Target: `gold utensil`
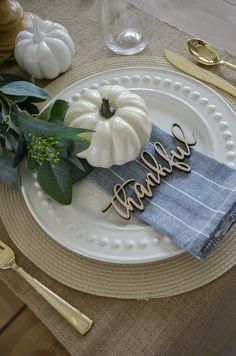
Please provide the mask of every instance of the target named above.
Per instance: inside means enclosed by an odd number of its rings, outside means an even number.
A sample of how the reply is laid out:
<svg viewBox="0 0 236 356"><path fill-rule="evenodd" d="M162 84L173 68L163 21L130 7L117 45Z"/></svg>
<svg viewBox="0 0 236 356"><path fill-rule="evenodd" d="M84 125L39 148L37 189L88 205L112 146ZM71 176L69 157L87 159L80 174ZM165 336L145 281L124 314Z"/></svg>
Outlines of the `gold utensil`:
<svg viewBox="0 0 236 356"><path fill-rule="evenodd" d="M200 68L195 64L185 58L174 52L167 49L165 49L164 52L165 56L170 63L179 69L188 74L198 79L213 85L227 92L233 96L236 97L236 87L233 86L223 79L205 70Z"/></svg>
<svg viewBox="0 0 236 356"><path fill-rule="evenodd" d="M209 44L201 39L193 38L188 41L187 46L190 53L198 62L207 66L212 66L222 64L230 68L231 69L236 70L236 66L232 64L221 59L220 58L214 47L213 47Z"/></svg>
<svg viewBox="0 0 236 356"><path fill-rule="evenodd" d="M34 278L32 277L20 267L16 264L14 251L4 243L0 241L0 269L8 269L12 268L24 278L39 294L47 300L49 304L53 307L74 327L80 334L84 335L91 327L93 323L89 318L57 295Z"/></svg>

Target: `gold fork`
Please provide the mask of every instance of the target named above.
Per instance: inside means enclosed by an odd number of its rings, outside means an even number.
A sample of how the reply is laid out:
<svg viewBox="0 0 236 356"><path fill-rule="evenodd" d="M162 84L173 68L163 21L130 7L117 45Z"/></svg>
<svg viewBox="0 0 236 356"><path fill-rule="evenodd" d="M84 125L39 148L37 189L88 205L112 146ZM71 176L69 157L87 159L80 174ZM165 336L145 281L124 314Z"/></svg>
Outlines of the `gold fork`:
<svg viewBox="0 0 236 356"><path fill-rule="evenodd" d="M53 307L74 327L80 334L84 335L91 327L93 323L89 318L74 307L61 298L37 280L31 276L20 267L16 263L15 259L15 255L12 249L4 243L0 241L0 269L9 269L11 268L21 275L39 294L47 300L49 304Z"/></svg>

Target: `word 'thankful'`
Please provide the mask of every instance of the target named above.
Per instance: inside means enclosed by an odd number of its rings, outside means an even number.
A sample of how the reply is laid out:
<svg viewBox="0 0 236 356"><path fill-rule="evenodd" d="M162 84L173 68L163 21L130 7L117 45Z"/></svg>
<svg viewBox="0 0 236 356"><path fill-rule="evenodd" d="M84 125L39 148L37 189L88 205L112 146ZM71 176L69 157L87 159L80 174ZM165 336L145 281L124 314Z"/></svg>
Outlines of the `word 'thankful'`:
<svg viewBox="0 0 236 356"><path fill-rule="evenodd" d="M143 198L153 198L153 191L156 185L160 185L161 179L172 173L174 168L186 172L192 171L190 165L182 161L191 154L190 147L195 145L197 141L193 135L192 141L187 139L183 130L176 122L172 127L171 131L173 136L177 141L181 142L183 147L177 146L175 150L171 150L170 154L168 154L163 146L160 142L155 142L153 146L157 155L157 159L153 154L145 150L141 152L140 159L149 171L147 172L144 185L136 181L132 178L127 180L121 184L116 184L113 189L113 195L108 206L101 211L105 212L112 206L118 214L123 218L127 220L130 219L130 213L134 211L135 208L143 212L144 208ZM126 190L130 185L135 194L134 198L127 195ZM158 157L161 157L165 164L164 166L157 161Z"/></svg>

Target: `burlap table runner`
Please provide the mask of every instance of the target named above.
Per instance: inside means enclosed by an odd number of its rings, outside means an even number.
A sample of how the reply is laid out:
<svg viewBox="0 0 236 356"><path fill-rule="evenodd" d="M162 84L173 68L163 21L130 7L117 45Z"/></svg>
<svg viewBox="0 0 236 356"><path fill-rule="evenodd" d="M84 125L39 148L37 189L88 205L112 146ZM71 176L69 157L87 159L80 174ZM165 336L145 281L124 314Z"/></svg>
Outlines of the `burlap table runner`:
<svg viewBox="0 0 236 356"><path fill-rule="evenodd" d="M236 312L235 304L236 290L236 267L232 269L214 282L192 292L175 297L145 301L121 300L94 296L73 290L57 282L35 267L12 243L2 223L0 229L1 240L7 243L15 249L19 264L43 283L91 317L95 323L91 331L84 337L79 336L47 303L12 271L2 271L0 277L35 313L61 342L72 355L194 355L215 355L235 326ZM20 1L24 9L35 13L42 17L57 21L65 25L71 34L77 48L73 63L74 68L93 61L114 56L102 44L98 29L97 12L97 2L72 0L63 4L59 0L51 2L47 0L39 1L34 0L28 1ZM142 54L151 55L162 55L164 47L168 47L186 56L185 46L189 35L157 19L154 37L148 49ZM234 82L236 74L219 68L217 73ZM235 58L230 54L220 49L221 56L230 61L234 62ZM21 73L17 67L13 66L2 70Z"/></svg>

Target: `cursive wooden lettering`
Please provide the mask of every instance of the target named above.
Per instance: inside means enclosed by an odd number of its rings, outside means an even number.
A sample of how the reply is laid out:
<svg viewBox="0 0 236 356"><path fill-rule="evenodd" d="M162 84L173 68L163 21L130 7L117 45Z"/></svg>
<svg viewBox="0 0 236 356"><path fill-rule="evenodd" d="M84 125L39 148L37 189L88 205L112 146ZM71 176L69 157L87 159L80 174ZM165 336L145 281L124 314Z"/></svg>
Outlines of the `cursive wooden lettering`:
<svg viewBox="0 0 236 356"><path fill-rule="evenodd" d="M186 163L185 163L181 161L185 158L184 153L184 152L181 147L177 147L181 153L181 156L180 154L176 154L176 152L172 151L171 150L171 155L167 155L166 151L162 145L158 142L157 142L154 144L155 150L160 157L169 165L167 166L161 167L161 169L164 174L165 171L167 175L168 172L169 174L172 173L174 167L182 171L188 172L191 170L190 166ZM176 156L180 156L182 157L181 160L173 160L178 157Z"/></svg>
<svg viewBox="0 0 236 356"><path fill-rule="evenodd" d="M164 166L157 161L153 154L145 150L141 152L140 158L146 168L151 170L147 172L144 184L137 182L133 178L126 181L122 184L116 184L113 189L113 195L108 206L101 211L106 212L111 206L123 218L127 220L130 219L131 213L135 208L143 212L144 208L143 198L153 198L153 191L156 185L160 185L161 179L172 173L174 168L175 168L184 172L190 172L191 168L190 165L183 161L185 158L190 156L191 152L190 147L195 145L197 143L193 133L193 138L190 140L187 139L182 128L176 123L172 126L171 132L174 138L181 143L184 147L177 146L175 150L171 150L170 154L168 154L163 146L160 142L155 142L154 145L155 153L163 160L166 165ZM127 196L126 189L129 185L135 193L135 198Z"/></svg>
<svg viewBox="0 0 236 356"><path fill-rule="evenodd" d="M130 219L130 211L133 211L133 207L128 205L126 193L125 188L127 186L132 182L136 182L135 181L134 179L130 179L121 184L116 184L113 189L113 195L111 201L108 206L104 209L103 208L102 212L106 212L112 205L115 210L122 218L126 219Z"/></svg>

